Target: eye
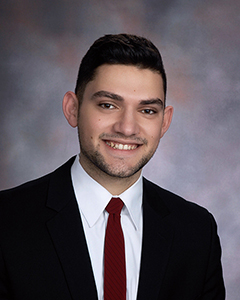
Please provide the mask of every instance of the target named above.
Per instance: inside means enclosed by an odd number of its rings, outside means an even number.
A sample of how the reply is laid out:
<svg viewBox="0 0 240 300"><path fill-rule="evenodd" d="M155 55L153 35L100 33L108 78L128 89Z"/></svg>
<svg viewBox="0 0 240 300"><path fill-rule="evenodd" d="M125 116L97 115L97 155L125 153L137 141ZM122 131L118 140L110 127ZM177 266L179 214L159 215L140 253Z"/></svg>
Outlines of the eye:
<svg viewBox="0 0 240 300"><path fill-rule="evenodd" d="M151 115L156 113L156 111L152 109L143 109L141 112L145 114Z"/></svg>
<svg viewBox="0 0 240 300"><path fill-rule="evenodd" d="M101 103L98 105L104 109L113 109L116 107L112 104L108 103Z"/></svg>

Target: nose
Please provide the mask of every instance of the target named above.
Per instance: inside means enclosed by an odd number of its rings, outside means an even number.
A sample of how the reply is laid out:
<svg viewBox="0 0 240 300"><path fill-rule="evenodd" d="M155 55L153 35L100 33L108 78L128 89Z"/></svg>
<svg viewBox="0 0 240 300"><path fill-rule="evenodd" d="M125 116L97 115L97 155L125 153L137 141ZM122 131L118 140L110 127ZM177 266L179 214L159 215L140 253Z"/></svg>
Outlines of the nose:
<svg viewBox="0 0 240 300"><path fill-rule="evenodd" d="M115 132L118 133L125 135L127 137L134 136L138 134L140 130L136 115L131 111L129 110L125 110L119 115L119 119L115 122L113 127Z"/></svg>

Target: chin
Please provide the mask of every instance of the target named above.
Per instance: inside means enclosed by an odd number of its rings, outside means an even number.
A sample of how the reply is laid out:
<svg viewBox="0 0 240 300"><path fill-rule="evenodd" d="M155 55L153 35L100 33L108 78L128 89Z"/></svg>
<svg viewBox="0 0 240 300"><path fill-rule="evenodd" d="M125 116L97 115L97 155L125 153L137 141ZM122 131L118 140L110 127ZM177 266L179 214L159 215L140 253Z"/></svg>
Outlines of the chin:
<svg viewBox="0 0 240 300"><path fill-rule="evenodd" d="M139 163L140 164L134 165L136 166L126 168L126 164L124 164L121 166L115 167L117 166L113 167L110 165L106 164L102 164L97 166L101 171L108 175L112 177L121 178L127 178L131 177L141 170L143 166L143 165Z"/></svg>

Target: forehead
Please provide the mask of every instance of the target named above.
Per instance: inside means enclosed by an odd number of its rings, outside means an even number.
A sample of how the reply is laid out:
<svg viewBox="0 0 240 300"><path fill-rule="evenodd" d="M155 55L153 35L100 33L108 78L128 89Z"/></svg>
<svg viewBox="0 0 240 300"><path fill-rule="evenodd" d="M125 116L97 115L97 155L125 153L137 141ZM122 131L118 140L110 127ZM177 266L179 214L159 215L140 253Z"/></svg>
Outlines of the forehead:
<svg viewBox="0 0 240 300"><path fill-rule="evenodd" d="M95 74L94 79L87 84L84 94L89 97L91 93L95 93L102 90L115 93L120 95L125 98L126 97L138 97L146 99L149 98L155 98L157 97L164 100L163 80L160 74L149 69L142 69L135 66L125 65L109 65L105 64L97 68Z"/></svg>

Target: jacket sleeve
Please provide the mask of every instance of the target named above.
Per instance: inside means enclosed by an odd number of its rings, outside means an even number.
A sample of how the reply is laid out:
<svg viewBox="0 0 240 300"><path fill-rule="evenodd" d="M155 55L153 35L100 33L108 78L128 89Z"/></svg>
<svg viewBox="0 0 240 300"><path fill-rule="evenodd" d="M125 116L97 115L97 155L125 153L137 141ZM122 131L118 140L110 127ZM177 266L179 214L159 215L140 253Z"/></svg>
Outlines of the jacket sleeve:
<svg viewBox="0 0 240 300"><path fill-rule="evenodd" d="M10 300L13 298L10 295L10 285L7 279L7 274L5 265L2 253L1 245L0 247L0 299L3 300Z"/></svg>
<svg viewBox="0 0 240 300"><path fill-rule="evenodd" d="M219 238L217 232L217 226L215 221L212 215L210 214L210 218L212 233L211 245L209 253L209 259L208 268L206 273L204 289L202 295L199 299L204 300L224 300L225 298L225 289L223 280L221 260L221 248Z"/></svg>

